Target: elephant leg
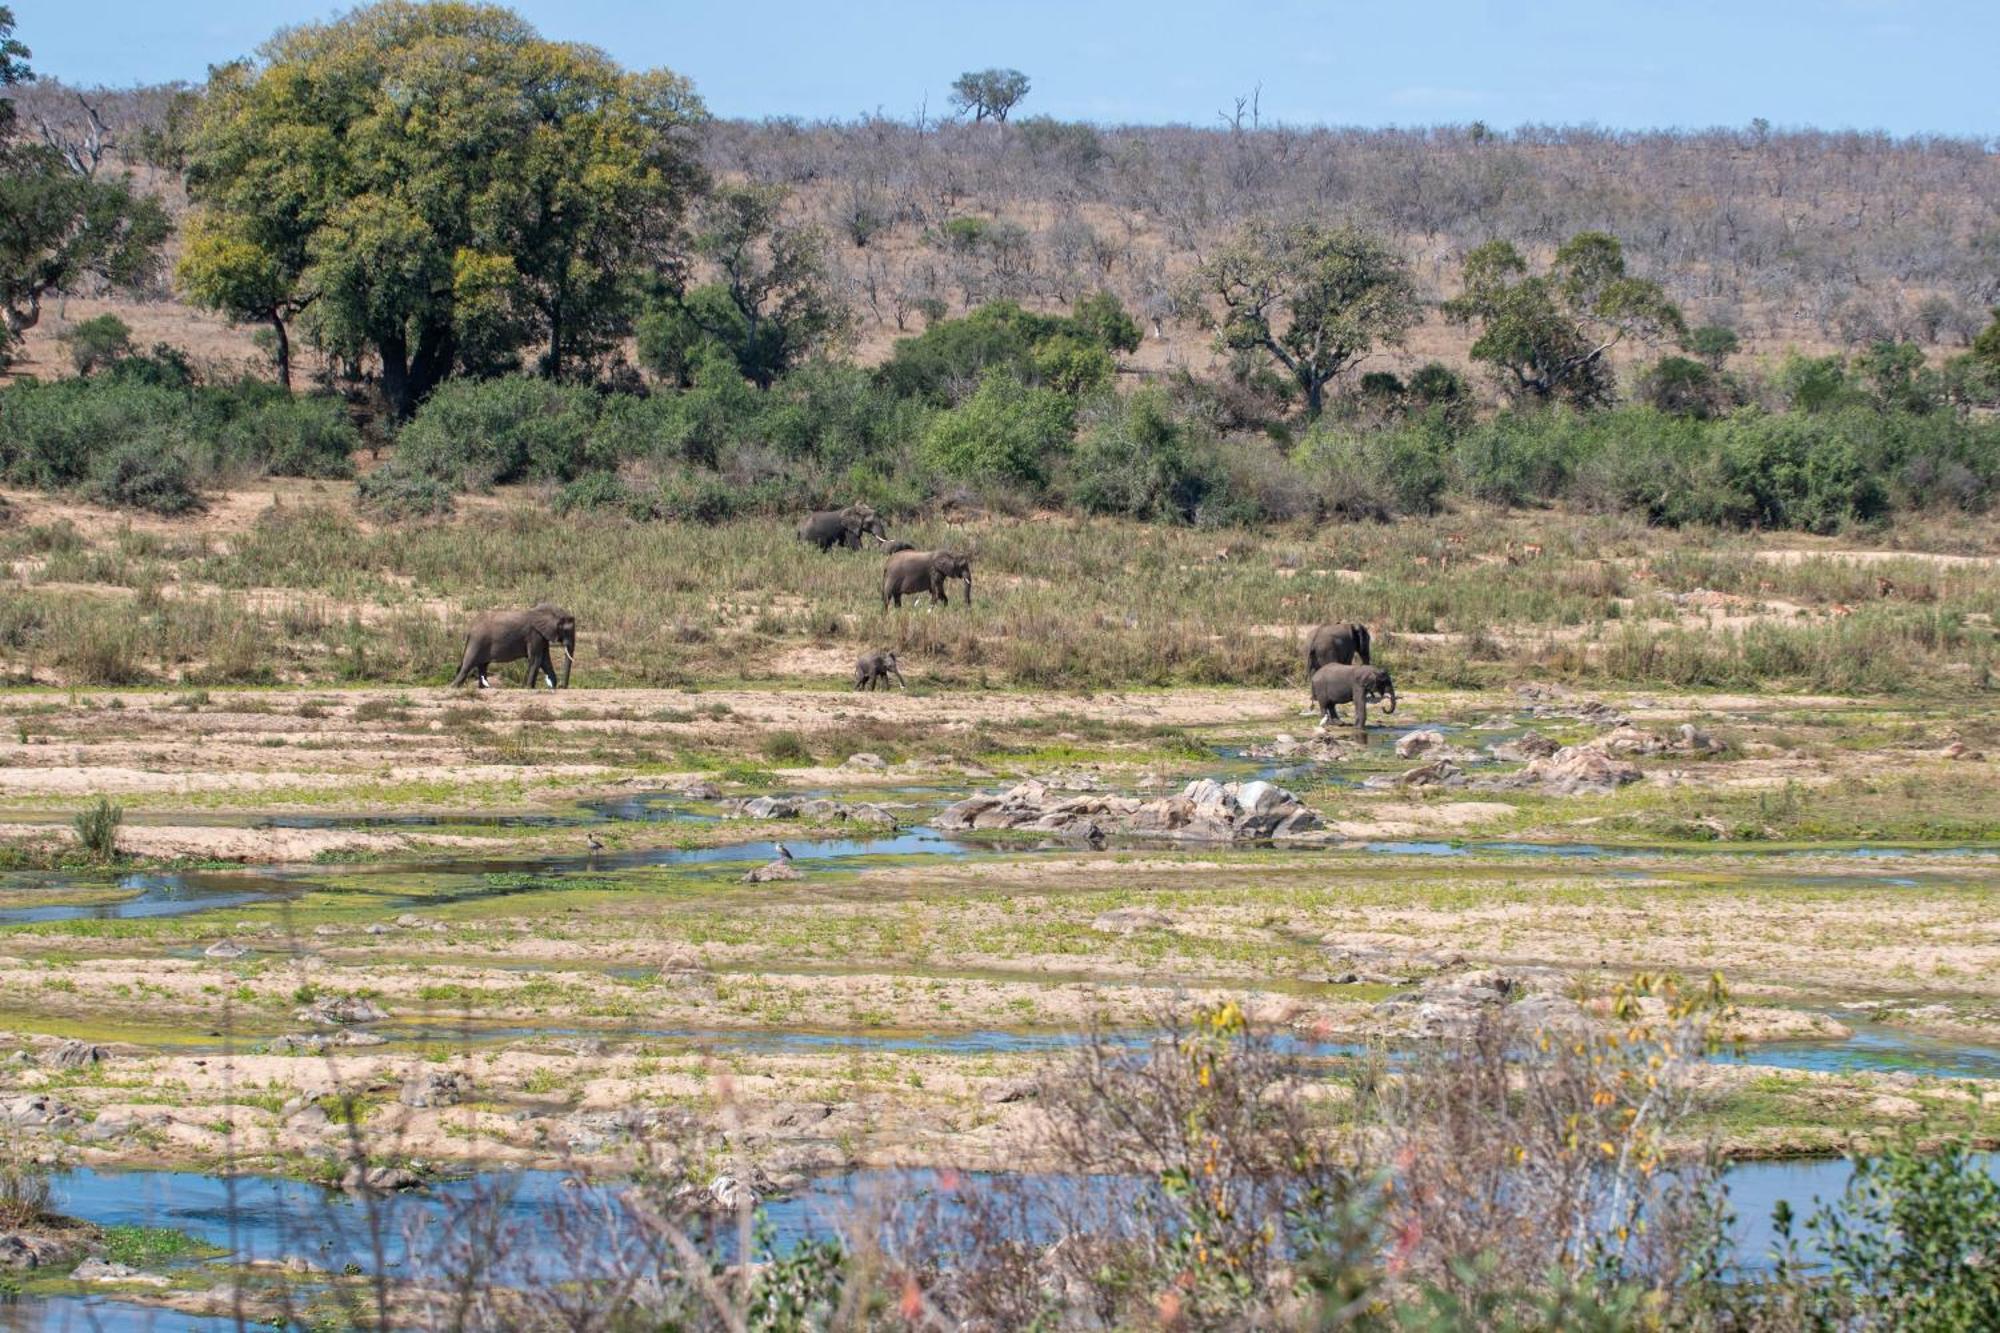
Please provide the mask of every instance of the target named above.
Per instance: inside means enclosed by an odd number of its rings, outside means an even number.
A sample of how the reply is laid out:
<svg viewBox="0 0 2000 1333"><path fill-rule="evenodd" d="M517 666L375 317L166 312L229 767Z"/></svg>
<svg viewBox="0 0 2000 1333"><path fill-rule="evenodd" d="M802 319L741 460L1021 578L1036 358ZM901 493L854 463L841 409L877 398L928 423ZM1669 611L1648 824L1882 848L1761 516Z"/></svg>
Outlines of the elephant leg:
<svg viewBox="0 0 2000 1333"><path fill-rule="evenodd" d="M1357 687L1354 696L1355 721L1354 725L1357 732L1366 735L1367 697L1365 689Z"/></svg>
<svg viewBox="0 0 2000 1333"><path fill-rule="evenodd" d="M489 663L482 661L476 667L478 686L482 690L490 688L490 682L487 674Z"/></svg>
<svg viewBox="0 0 2000 1333"><path fill-rule="evenodd" d="M901 674L899 669L894 671L895 680L900 687L907 689L907 684Z"/></svg>

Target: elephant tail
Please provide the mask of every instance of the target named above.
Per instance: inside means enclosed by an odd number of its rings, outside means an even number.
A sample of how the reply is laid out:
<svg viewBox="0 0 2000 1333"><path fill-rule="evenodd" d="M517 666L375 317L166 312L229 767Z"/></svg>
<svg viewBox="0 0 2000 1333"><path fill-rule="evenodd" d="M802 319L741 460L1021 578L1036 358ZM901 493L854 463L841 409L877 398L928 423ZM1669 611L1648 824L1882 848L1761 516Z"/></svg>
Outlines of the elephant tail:
<svg viewBox="0 0 2000 1333"><path fill-rule="evenodd" d="M1357 624L1353 626L1358 656L1361 663L1372 665L1371 650L1371 633L1365 625Z"/></svg>
<svg viewBox="0 0 2000 1333"><path fill-rule="evenodd" d="M451 688L456 688L460 686L471 676L476 665L473 659L473 640L468 636L463 652L460 666L451 683Z"/></svg>

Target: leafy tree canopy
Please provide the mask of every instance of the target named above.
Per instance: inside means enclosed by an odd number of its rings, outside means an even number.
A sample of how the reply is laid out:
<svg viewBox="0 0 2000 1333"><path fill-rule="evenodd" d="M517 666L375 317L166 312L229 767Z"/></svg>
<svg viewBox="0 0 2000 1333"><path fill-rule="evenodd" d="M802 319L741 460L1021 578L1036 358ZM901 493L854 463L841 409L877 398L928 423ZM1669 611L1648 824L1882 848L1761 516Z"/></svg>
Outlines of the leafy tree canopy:
<svg viewBox="0 0 2000 1333"><path fill-rule="evenodd" d="M786 193L778 187L726 184L704 205L694 241L693 253L717 272L717 281L689 288L686 268L671 269L667 297L642 319L639 334L640 361L660 375L686 385L707 347L719 348L732 358L745 378L765 389L802 360L837 343L851 326L851 315L835 284L823 230L787 223L781 215Z"/></svg>
<svg viewBox="0 0 2000 1333"><path fill-rule="evenodd" d="M13 141L14 110L10 101L0 99L0 313L6 322L0 333L0 366L21 334L38 323L44 299L90 277L115 286L132 286L151 278L157 269L159 250L170 230L167 216L156 200L136 195L128 178L100 181L72 170L55 147ZM32 81L28 48L15 38L12 10L0 5L0 87Z"/></svg>
<svg viewBox="0 0 2000 1333"><path fill-rule="evenodd" d="M962 114L971 114L976 122L990 119L1003 124L1014 106L1026 96L1030 87L1029 77L1017 70L997 68L962 73L952 84L951 103Z"/></svg>
<svg viewBox="0 0 2000 1333"><path fill-rule="evenodd" d="M899 340L890 359L879 371L884 384L899 394L947 406L967 396L989 370L1003 370L1019 381L1049 386L1075 397L1106 384L1116 368L1111 353L1137 349L1140 331L1111 292L1099 292L1079 300L1068 317L1031 312L1011 301L994 301L978 307L961 318L937 321L920 336Z"/></svg>
<svg viewBox="0 0 2000 1333"><path fill-rule="evenodd" d="M1310 418L1320 415L1327 384L1382 344L1397 345L1421 317L1421 301L1405 260L1380 238L1355 226L1326 226L1311 221L1283 224L1253 221L1197 268L1182 293L1182 305L1200 322L1219 326L1218 345L1223 350L1256 352L1274 361L1302 392Z"/></svg>
<svg viewBox="0 0 2000 1333"><path fill-rule="evenodd" d="M1534 401L1564 400L1585 406L1610 401L1616 386L1605 355L1626 339L1649 342L1686 336L1684 317L1656 282L1627 275L1620 241L1602 232L1583 232L1560 247L1547 274L1529 275L1527 262L1508 241L1493 241L1474 249L1464 260L1462 293L1443 307L1449 318L1481 327L1469 355L1492 366L1510 395Z"/></svg>
<svg viewBox="0 0 2000 1333"><path fill-rule="evenodd" d="M598 355L630 326L635 269L665 256L702 176L687 133L705 114L687 81L667 71L627 73L594 48L545 40L513 12L490 5L383 0L334 21L287 30L268 43L257 60L215 70L188 148L190 194L199 207L182 279L195 299L243 318L270 320L304 310L314 338L344 355L375 354L390 404L403 415L454 368L493 369L538 343L542 372L558 377L569 363Z"/></svg>

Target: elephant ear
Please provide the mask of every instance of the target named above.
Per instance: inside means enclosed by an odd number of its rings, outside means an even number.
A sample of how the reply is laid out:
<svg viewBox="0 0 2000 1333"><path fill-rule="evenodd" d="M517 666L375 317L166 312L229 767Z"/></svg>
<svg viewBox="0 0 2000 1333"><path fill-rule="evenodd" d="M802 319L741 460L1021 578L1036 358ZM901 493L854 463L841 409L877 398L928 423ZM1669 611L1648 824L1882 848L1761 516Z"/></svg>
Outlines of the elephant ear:
<svg viewBox="0 0 2000 1333"><path fill-rule="evenodd" d="M547 604L540 604L530 610L528 625L544 638L555 642L559 637L561 614L555 607Z"/></svg>

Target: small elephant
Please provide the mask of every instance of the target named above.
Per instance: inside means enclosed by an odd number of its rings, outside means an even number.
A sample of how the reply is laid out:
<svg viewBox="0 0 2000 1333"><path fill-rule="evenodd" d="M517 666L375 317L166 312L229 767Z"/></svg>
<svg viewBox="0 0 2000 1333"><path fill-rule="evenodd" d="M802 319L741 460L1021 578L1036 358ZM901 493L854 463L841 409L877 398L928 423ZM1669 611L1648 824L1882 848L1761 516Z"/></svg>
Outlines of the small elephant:
<svg viewBox="0 0 2000 1333"><path fill-rule="evenodd" d="M576 624L574 616L560 608L543 602L525 611L491 612L476 618L468 632L460 667L451 684L455 689L476 675L480 689L488 688L487 666L527 658L529 665L528 683L532 689L538 676L545 677L551 689L558 688L551 658L551 644L561 645L567 655L560 685L567 687L576 647Z"/></svg>
<svg viewBox="0 0 2000 1333"><path fill-rule="evenodd" d="M838 510L813 512L799 523L796 533L800 539L815 545L824 552L837 545L850 549L860 549L866 537L871 535L884 545L888 545L884 520L869 506L857 503Z"/></svg>
<svg viewBox="0 0 2000 1333"><path fill-rule="evenodd" d="M899 552L916 550L914 543L901 539L888 543L884 548L884 554L894 554Z"/></svg>
<svg viewBox="0 0 2000 1333"><path fill-rule="evenodd" d="M1359 624L1336 624L1319 625L1309 636L1306 651L1308 682L1319 668L1330 663L1345 665L1358 661L1363 665L1371 663L1371 636L1366 626Z"/></svg>
<svg viewBox="0 0 2000 1333"><path fill-rule="evenodd" d="M1337 710L1340 703L1351 701L1355 705L1355 728L1365 733L1368 702L1386 697L1388 715L1396 711L1396 690L1387 670L1370 665L1334 663L1322 666L1315 671L1310 682L1313 702L1322 715L1317 729L1324 730L1328 725L1339 721Z"/></svg>
<svg viewBox="0 0 2000 1333"><path fill-rule="evenodd" d="M893 676L897 684L907 689L907 685L900 673L897 656L893 651L879 650L864 654L857 659L854 689L858 691L865 689L872 691L879 685L886 687L889 678Z"/></svg>
<svg viewBox="0 0 2000 1333"><path fill-rule="evenodd" d="M972 603L972 580L969 555L947 551L905 551L890 555L885 564L882 589L883 607L901 606L903 596L928 592L934 604L950 604L944 586L950 579L962 580L966 605Z"/></svg>

